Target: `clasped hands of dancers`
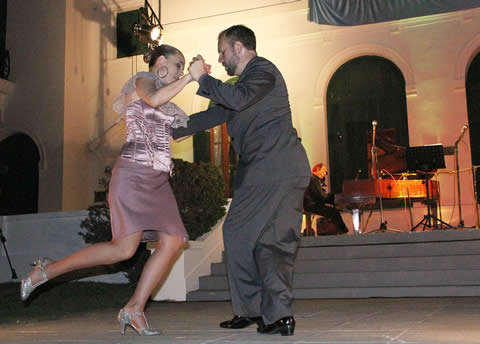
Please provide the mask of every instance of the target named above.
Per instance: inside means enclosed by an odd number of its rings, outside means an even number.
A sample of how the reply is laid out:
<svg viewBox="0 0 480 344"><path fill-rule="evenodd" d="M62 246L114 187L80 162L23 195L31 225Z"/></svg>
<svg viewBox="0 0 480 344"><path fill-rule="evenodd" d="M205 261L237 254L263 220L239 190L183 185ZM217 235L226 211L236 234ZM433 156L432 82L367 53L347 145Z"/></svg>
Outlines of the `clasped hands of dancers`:
<svg viewBox="0 0 480 344"><path fill-rule="evenodd" d="M114 103L114 110L126 118L126 140L112 170L108 196L112 235L112 241L93 244L57 261L44 258L35 262L35 267L21 283L20 296L25 301L37 287L58 276L74 270L115 263L132 257L141 242L156 240L156 249L145 264L134 293L117 316L123 335L128 325L139 335L157 335L162 333L149 327L144 312L145 305L154 289L166 276L188 238L168 178L172 168L170 152L170 139L181 139L226 122L235 151L242 157L235 180L233 199L223 227L226 263L232 299L233 319L219 323L221 328L240 329L257 323L259 333L270 334L293 335L295 327L292 308L293 262L300 234L303 196L310 179L310 169L305 151L292 125L291 114L286 85L280 72L271 62L256 55L256 40L253 31L242 25L235 25L221 32L218 37L218 60L230 76L236 75L240 77L235 85L228 85L210 76L210 67L199 54L189 64L188 73L184 74L185 58L177 48L163 44L153 50L149 63L149 72L139 72L123 85L120 97ZM170 100L192 81L199 82L198 94L218 104L207 110L188 116ZM271 164L285 166L272 172Z"/></svg>

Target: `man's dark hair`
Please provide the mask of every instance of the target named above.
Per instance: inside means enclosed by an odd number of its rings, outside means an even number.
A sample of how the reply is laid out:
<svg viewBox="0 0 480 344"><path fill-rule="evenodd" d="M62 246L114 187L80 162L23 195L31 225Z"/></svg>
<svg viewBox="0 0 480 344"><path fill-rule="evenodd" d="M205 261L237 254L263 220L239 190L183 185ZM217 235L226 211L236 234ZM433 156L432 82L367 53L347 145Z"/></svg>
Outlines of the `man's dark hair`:
<svg viewBox="0 0 480 344"><path fill-rule="evenodd" d="M154 49L152 52L151 57L149 63L149 67L152 67L160 56L164 56L166 58L173 55L179 54L183 56L183 55L180 50L172 46L164 44L162 44Z"/></svg>
<svg viewBox="0 0 480 344"><path fill-rule="evenodd" d="M256 40L255 35L253 31L247 27L243 25L235 25L221 32L218 37L219 40L224 37L229 40L232 45L233 45L235 41L240 41L247 49L252 50L256 50Z"/></svg>

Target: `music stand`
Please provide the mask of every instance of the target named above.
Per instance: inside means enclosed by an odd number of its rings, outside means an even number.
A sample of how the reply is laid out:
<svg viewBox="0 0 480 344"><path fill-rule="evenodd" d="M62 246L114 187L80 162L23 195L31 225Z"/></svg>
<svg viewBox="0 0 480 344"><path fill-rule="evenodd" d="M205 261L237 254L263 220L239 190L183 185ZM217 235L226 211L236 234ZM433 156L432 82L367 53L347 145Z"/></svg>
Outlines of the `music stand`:
<svg viewBox="0 0 480 344"><path fill-rule="evenodd" d="M418 226L423 225L423 231L427 226L436 229L438 223L445 225L448 228L452 228L452 226L433 215L433 206L436 206L436 201L431 199L429 187L430 182L428 175L440 168L445 168L444 150L442 144L436 144L434 145L430 145L414 147L407 147L406 152L407 169L410 171L415 171L424 174L426 193L426 201L424 202L427 206L427 215L424 215L423 219L412 228L411 231L415 231Z"/></svg>

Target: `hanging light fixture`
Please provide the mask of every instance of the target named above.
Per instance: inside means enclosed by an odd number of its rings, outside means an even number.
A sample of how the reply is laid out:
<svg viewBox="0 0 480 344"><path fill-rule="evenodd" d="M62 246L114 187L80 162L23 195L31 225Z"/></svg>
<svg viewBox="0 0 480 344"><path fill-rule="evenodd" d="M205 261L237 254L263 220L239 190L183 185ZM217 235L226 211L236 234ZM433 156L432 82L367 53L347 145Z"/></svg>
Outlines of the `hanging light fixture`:
<svg viewBox="0 0 480 344"><path fill-rule="evenodd" d="M136 37L141 41L147 43L148 47L147 51L144 55L144 60L149 60L149 56L154 48L162 44L163 38L163 27L160 22L159 16L157 16L148 1L149 0L145 0L145 5L139 9L138 14L138 23L136 23L131 27ZM159 14L161 4L159 0Z"/></svg>

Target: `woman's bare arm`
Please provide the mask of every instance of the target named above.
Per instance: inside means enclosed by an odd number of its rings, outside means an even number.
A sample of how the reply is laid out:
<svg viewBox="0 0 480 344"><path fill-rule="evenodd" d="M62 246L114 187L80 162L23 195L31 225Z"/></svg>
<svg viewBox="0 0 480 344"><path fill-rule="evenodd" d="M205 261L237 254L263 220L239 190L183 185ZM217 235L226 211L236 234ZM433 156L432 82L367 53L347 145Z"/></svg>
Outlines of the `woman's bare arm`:
<svg viewBox="0 0 480 344"><path fill-rule="evenodd" d="M139 98L152 107L157 107L166 103L179 93L185 86L193 80L190 74L187 73L186 75L172 83L165 86L159 89L156 89L154 80L147 78L138 78L136 81L136 92Z"/></svg>

